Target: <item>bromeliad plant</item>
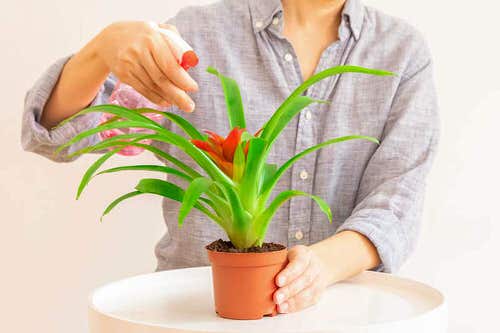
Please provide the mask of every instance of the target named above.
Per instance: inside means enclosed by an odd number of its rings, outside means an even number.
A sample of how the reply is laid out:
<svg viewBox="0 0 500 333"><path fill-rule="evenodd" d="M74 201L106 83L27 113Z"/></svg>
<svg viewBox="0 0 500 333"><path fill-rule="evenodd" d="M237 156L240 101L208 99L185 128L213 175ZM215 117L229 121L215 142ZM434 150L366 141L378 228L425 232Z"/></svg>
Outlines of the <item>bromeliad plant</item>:
<svg viewBox="0 0 500 333"><path fill-rule="evenodd" d="M183 180L186 185L184 189L173 183L165 180L148 178L140 180L134 190L116 199L104 210L103 217L124 200L143 194L155 194L181 203L178 215L178 223L180 227L192 209L197 209L214 221L224 230L235 247L241 249L262 245L270 222L281 205L294 196L307 196L315 201L331 223L332 215L329 205L318 196L295 190L288 190L280 193L270 202L270 196L278 181L295 162L307 155L329 145L349 140L362 139L377 143L377 139L360 135L352 135L335 138L311 147L298 154L279 166L267 162L268 155L278 137L291 120L303 109L313 103L326 103L303 95L310 86L325 78L346 72L385 76L393 73L354 66L338 66L319 73L308 79L291 94L256 134L252 135L247 130L239 87L235 81L210 68L206 70L220 79L226 100L230 131L226 138L209 131L201 132L185 119L173 113L149 109L132 110L114 105L103 105L87 108L69 119L88 113L105 112L115 116L109 121L79 134L58 149L58 153L64 149L86 138L109 129L140 128L151 132L118 135L72 153L69 157L102 150L109 150L90 166L83 177L77 191L77 199L94 176L130 170L156 171ZM126 146L134 146L147 150L168 162L171 166L147 165L136 165L124 166L98 171L105 162ZM201 170L195 170L170 154L144 142L149 140L175 145L197 163ZM144 115L146 113L160 114L183 130L187 137L172 132Z"/></svg>

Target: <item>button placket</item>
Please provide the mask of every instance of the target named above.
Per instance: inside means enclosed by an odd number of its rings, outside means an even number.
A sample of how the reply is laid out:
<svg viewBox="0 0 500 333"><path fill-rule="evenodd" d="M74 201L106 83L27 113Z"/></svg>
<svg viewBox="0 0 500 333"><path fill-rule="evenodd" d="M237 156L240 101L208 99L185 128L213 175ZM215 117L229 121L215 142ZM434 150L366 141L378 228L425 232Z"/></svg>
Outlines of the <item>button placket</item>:
<svg viewBox="0 0 500 333"><path fill-rule="evenodd" d="M293 245L304 244L308 244L309 240L309 236L311 212L311 203L309 198L305 197L296 197L290 201L290 211L289 215L291 219L289 223L289 244ZM312 193L313 181L312 177L315 167L314 154L308 155L296 162L292 168L292 181L291 185L293 189L299 190L308 193ZM314 125L310 120L312 118L311 111L307 110L299 115L296 140L295 155L314 145L315 144Z"/></svg>
<svg viewBox="0 0 500 333"><path fill-rule="evenodd" d="M298 197L291 200L289 208L288 235L288 245L291 246L308 243L310 226L311 206L309 200L305 198ZM291 185L292 189L310 193L312 189L312 182L310 174L314 173L314 159L311 160L309 156L297 161L291 169L292 174ZM289 78L289 84L290 92L294 90L302 81L300 66L296 58L292 45L285 39L285 46L283 49L282 57L283 67L285 71L285 77ZM304 121L304 113L298 114L298 124L296 136L295 154L297 154L314 144L313 129L313 124L309 121ZM308 173L306 179L301 179L300 172L304 170Z"/></svg>

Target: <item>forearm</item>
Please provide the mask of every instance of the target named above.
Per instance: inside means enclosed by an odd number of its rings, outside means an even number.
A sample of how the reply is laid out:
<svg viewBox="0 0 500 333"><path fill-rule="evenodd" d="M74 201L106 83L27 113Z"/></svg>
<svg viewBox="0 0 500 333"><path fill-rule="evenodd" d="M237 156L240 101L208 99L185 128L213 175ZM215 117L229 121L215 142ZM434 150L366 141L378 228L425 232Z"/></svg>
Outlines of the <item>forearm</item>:
<svg viewBox="0 0 500 333"><path fill-rule="evenodd" d="M63 120L73 115L82 109L88 106L98 93L99 89L108 76L110 71L106 65L99 57L97 51L99 47L99 42L100 36L97 36L81 50L69 60L65 66L57 83L44 109L40 122L45 128L49 129L55 126Z"/></svg>
<svg viewBox="0 0 500 333"><path fill-rule="evenodd" d="M366 237L359 233L352 231L343 231L331 237L310 246L311 250L320 258L324 265L327 283L330 284L346 279L364 271L370 269L377 267L380 263L380 258L374 245Z"/></svg>

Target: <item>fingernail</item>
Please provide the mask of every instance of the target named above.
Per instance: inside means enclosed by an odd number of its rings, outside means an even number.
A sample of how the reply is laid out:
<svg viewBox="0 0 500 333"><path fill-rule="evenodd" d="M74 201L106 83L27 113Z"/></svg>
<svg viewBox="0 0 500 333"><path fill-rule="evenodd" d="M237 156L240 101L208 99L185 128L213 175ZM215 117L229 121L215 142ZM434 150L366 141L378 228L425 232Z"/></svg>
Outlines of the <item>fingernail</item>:
<svg viewBox="0 0 500 333"><path fill-rule="evenodd" d="M186 91L189 92L198 92L199 88L198 84L196 82L192 82L194 83L190 85L192 86L187 87Z"/></svg>
<svg viewBox="0 0 500 333"><path fill-rule="evenodd" d="M278 293L277 292L276 297L277 304L281 304L284 300L284 295L282 293Z"/></svg>
<svg viewBox="0 0 500 333"><path fill-rule="evenodd" d="M193 91L195 91L195 92L199 90L199 87L196 81L192 81L194 82L194 87Z"/></svg>
<svg viewBox="0 0 500 333"><path fill-rule="evenodd" d="M284 313L286 313L288 310L288 303L285 302L285 303L280 304L279 307L279 312Z"/></svg>
<svg viewBox="0 0 500 333"><path fill-rule="evenodd" d="M286 281L285 277L282 276L278 278L278 284L280 287L285 285L285 281Z"/></svg>
<svg viewBox="0 0 500 333"><path fill-rule="evenodd" d="M189 107L187 111L189 112L193 112L195 108L195 103L193 101L189 101Z"/></svg>
<svg viewBox="0 0 500 333"><path fill-rule="evenodd" d="M182 71L186 84L187 82L189 86L190 91L191 90L198 90L198 85L196 81L185 71Z"/></svg>

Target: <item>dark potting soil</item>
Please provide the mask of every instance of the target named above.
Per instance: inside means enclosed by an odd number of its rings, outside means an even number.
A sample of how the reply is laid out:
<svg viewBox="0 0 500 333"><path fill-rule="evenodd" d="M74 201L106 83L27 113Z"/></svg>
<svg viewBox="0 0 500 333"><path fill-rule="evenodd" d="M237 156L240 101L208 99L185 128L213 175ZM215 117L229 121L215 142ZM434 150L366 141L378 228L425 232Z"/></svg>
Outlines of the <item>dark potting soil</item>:
<svg viewBox="0 0 500 333"><path fill-rule="evenodd" d="M244 249L239 249L235 248L233 244L229 241L225 241L221 239L213 242L205 247L209 250L219 252L242 253L260 253L278 251L285 249L286 247L280 244L272 243L263 243L262 247L255 246L250 248Z"/></svg>

